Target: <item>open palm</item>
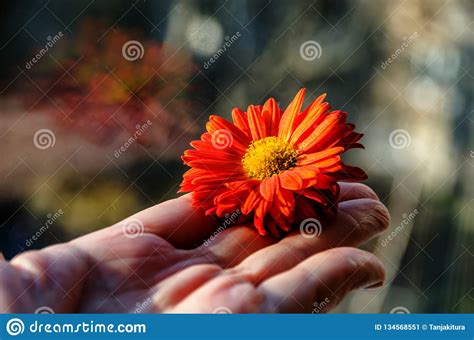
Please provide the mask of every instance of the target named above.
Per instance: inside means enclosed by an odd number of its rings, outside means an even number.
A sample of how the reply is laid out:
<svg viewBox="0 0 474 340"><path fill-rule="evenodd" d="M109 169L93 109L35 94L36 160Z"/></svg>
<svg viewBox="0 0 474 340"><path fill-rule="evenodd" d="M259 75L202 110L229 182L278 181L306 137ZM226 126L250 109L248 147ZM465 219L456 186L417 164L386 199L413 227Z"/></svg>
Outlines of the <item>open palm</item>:
<svg viewBox="0 0 474 340"><path fill-rule="evenodd" d="M154 206L110 227L84 236L67 243L56 245L37 251L26 252L8 262L0 261L0 311L31 313L44 306L58 313L91 312L117 313L124 312L230 313L265 312L311 312L315 303L324 302L320 311L326 311L338 303L347 292L356 288L380 286L384 279L384 271L380 262L370 253L354 248L388 227L389 214L372 190L363 185L341 183L341 196L337 218L329 225L323 225L321 235L302 235L298 229L281 240L259 236L254 228L246 226L232 226L221 232L209 242L202 242L217 229L215 223L191 207L191 200L189 195ZM144 234L130 235L124 227L131 222L143 227Z"/></svg>

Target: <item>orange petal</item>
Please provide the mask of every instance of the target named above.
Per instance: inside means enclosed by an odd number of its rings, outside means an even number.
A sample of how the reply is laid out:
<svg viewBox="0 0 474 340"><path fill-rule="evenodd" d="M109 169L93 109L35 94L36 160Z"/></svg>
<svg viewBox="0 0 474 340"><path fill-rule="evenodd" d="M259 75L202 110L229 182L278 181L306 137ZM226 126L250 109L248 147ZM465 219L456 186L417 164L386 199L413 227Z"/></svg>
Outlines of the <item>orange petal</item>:
<svg viewBox="0 0 474 340"><path fill-rule="evenodd" d="M275 221L279 228L285 231L286 232L290 230L290 222L282 213L279 204L275 204L270 210L270 214L271 216Z"/></svg>
<svg viewBox="0 0 474 340"><path fill-rule="evenodd" d="M303 185L303 179L299 176L297 172L290 170L282 172L280 175L279 174L281 186L286 189L291 190L298 190L302 189Z"/></svg>
<svg viewBox="0 0 474 340"><path fill-rule="evenodd" d="M294 127L294 123L298 114L299 114L302 106L306 90L302 87L293 100L287 108L283 114L279 126L279 131L278 135L286 141L289 141L292 132Z"/></svg>
<svg viewBox="0 0 474 340"><path fill-rule="evenodd" d="M273 201L273 198L279 188L279 176L277 175L273 175L273 176L262 181L260 185L260 193L265 200L269 201Z"/></svg>
<svg viewBox="0 0 474 340"><path fill-rule="evenodd" d="M343 167L343 163L341 162L337 162L339 163L336 163L331 166L325 167L326 168L321 168L321 172L325 174L331 173L338 172L342 171L344 169Z"/></svg>
<svg viewBox="0 0 474 340"><path fill-rule="evenodd" d="M259 217L256 215L254 215L254 225L257 230L259 234L259 235L264 236L266 235L266 231L263 225L263 218Z"/></svg>
<svg viewBox="0 0 474 340"><path fill-rule="evenodd" d="M217 175L216 173L211 173L211 175L201 176L193 178L192 182L190 182L194 185L210 185L214 186L219 185L223 185L231 181L239 181L244 179L247 177L243 174L237 174L231 177L223 176L221 174Z"/></svg>
<svg viewBox="0 0 474 340"><path fill-rule="evenodd" d="M241 167L241 162L232 162L227 160L207 159L195 159L189 160L186 156L182 156L182 158L186 163L188 165L192 167L197 167L203 169L214 170L209 168L214 166L219 167L217 171L226 171L228 170L237 172Z"/></svg>
<svg viewBox="0 0 474 340"><path fill-rule="evenodd" d="M307 166L302 166L296 167L293 169L303 180L316 178L320 173L320 170L316 167L312 165L305 165Z"/></svg>
<svg viewBox="0 0 474 340"><path fill-rule="evenodd" d="M337 180L332 176L329 176L324 174L320 174L317 179L317 182L314 184L314 188L321 189L329 189L332 187L336 184L337 184Z"/></svg>
<svg viewBox="0 0 474 340"><path fill-rule="evenodd" d="M294 207L295 203L293 194L290 190L282 189L277 192L277 193L276 197L279 204L281 213L288 218L291 217L294 211Z"/></svg>
<svg viewBox="0 0 474 340"><path fill-rule="evenodd" d="M311 129L320 121L323 116L330 108L328 103L319 104L317 99L302 113L306 114L305 118L302 121L295 129L291 136L290 143L296 144L298 141L304 134L307 130Z"/></svg>
<svg viewBox="0 0 474 340"><path fill-rule="evenodd" d="M266 101L266 102L263 107L263 111L268 111L270 114L271 120L270 118L271 123L269 127L269 135L272 136L277 136L278 134L278 130L281 117L281 111L276 102L275 99L271 98Z"/></svg>
<svg viewBox="0 0 474 340"><path fill-rule="evenodd" d="M251 133L251 135L253 140L258 140L266 137L266 128L264 120L261 114L257 111L253 105L250 105L247 110L248 121Z"/></svg>
<svg viewBox="0 0 474 340"><path fill-rule="evenodd" d="M328 201L328 199L321 193L317 190L315 189L307 189L300 192L299 193L304 196L309 198L317 202L322 204L326 204Z"/></svg>
<svg viewBox="0 0 474 340"><path fill-rule="evenodd" d="M298 159L298 165L307 165L315 163L340 154L344 151L344 147L336 147L314 153L301 155Z"/></svg>
<svg viewBox="0 0 474 340"><path fill-rule="evenodd" d="M264 123L265 129L265 136L271 136L272 128L272 119L271 112L267 110L262 110L261 115Z"/></svg>
<svg viewBox="0 0 474 340"><path fill-rule="evenodd" d="M345 114L339 111L328 115L314 130L310 135L301 142L297 144L297 148L302 151L306 152L316 146L322 141L331 133L333 129L340 121L343 116L345 119Z"/></svg>
<svg viewBox="0 0 474 340"><path fill-rule="evenodd" d="M246 134L236 126L223 118L215 115L211 115L207 124L206 125L208 132L212 134L219 130L225 130L230 132L230 136L226 136L224 137L232 138L234 142L238 143L246 149L250 141Z"/></svg>
<svg viewBox="0 0 474 340"><path fill-rule="evenodd" d="M343 170L337 173L330 174L337 180L351 182L356 182L364 180L368 178L367 174L361 168L353 166L345 165L343 165L342 168Z"/></svg>
<svg viewBox="0 0 474 340"><path fill-rule="evenodd" d="M238 108L234 108L232 111L232 118L235 125L241 130L249 137L251 137L250 131L247 119L247 116L245 112Z"/></svg>
<svg viewBox="0 0 474 340"><path fill-rule="evenodd" d="M258 195L257 190L252 190L247 197L247 198L243 204L241 210L243 214L250 214L253 210L258 202L259 202L261 198L259 194Z"/></svg>
<svg viewBox="0 0 474 340"><path fill-rule="evenodd" d="M324 172L326 168L329 168L336 165L341 163L341 159L340 156L332 156L334 157L330 157L323 160L312 163L312 165L316 166L322 171L320 172Z"/></svg>
<svg viewBox="0 0 474 340"><path fill-rule="evenodd" d="M216 205L216 210L215 212L217 216L221 217L228 213L231 213L235 211L238 207L238 202L231 202L227 203L220 203Z"/></svg>
<svg viewBox="0 0 474 340"><path fill-rule="evenodd" d="M254 223L258 230L260 235L266 235L266 231L264 227L264 223L265 217L267 214L271 206L271 203L265 200L261 200L260 202L255 209L254 222Z"/></svg>
<svg viewBox="0 0 474 340"><path fill-rule="evenodd" d="M237 161L238 162L240 161L242 157L233 153L227 152L226 147L226 149L220 150L216 149L211 152L207 150L195 150L191 149L184 152L184 156L191 158L195 158L200 159L204 158L217 159L233 161Z"/></svg>

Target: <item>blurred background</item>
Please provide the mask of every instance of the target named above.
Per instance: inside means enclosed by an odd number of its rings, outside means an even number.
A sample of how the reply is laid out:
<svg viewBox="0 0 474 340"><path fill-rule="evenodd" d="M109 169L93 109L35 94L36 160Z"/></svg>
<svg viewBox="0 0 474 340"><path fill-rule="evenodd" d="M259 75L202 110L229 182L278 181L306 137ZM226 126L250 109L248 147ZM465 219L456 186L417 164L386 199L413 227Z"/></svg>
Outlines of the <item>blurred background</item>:
<svg viewBox="0 0 474 340"><path fill-rule="evenodd" d="M230 1L152 1L92 0L73 1L2 1L0 15L0 155L0 246L5 257L70 239L110 225L142 209L175 196L185 168L179 157L190 141L200 136L209 113L229 117L232 108L261 103L273 96L285 107L300 87L309 88L308 102L326 91L331 107L349 112L349 118L364 134L365 150L350 151L345 159L367 170L370 184L393 214L389 231L365 245L385 263L388 273L387 285L380 290L351 293L335 312L368 313L441 313L474 312L474 213L473 206L474 158L473 127L474 113L474 3L468 0L337 1ZM325 301L314 301L316 313Z"/></svg>

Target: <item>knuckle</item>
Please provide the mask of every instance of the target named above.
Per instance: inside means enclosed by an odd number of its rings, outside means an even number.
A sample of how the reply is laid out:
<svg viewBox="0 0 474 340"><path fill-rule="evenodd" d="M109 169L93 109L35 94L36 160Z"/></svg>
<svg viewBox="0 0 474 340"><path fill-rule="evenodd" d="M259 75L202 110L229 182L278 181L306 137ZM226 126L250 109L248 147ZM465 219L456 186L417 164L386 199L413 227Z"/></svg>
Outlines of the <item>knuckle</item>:
<svg viewBox="0 0 474 340"><path fill-rule="evenodd" d="M215 264L207 263L203 263L201 264L196 264L192 266L187 268L186 270L198 271L202 274L206 276L214 275L214 274L222 272L222 268L219 265Z"/></svg>

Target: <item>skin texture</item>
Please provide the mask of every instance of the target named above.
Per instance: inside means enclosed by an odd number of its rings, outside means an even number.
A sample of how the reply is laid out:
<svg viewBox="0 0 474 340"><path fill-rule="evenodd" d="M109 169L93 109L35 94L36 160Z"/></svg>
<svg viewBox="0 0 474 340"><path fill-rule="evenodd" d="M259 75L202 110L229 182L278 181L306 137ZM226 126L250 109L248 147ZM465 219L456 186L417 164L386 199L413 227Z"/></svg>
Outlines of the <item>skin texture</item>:
<svg viewBox="0 0 474 340"><path fill-rule="evenodd" d="M385 275L381 262L371 254L355 248L389 227L389 213L373 191L365 185L341 183L341 194L337 218L329 225L324 225L319 237L305 238L296 230L281 240L259 236L255 229L247 226L233 226L220 233L207 246L202 244L216 228L216 223L191 207L191 197L187 195L163 203L140 212L125 220L136 219L144 225L144 234L134 238L124 233L123 222L65 243L23 253L8 262L0 260L0 312L32 313L40 307L47 306L57 313L163 313L277 313L312 312L315 303L324 302L324 308L317 312L325 312L332 308L350 291L359 288L373 288L382 285Z"/></svg>

